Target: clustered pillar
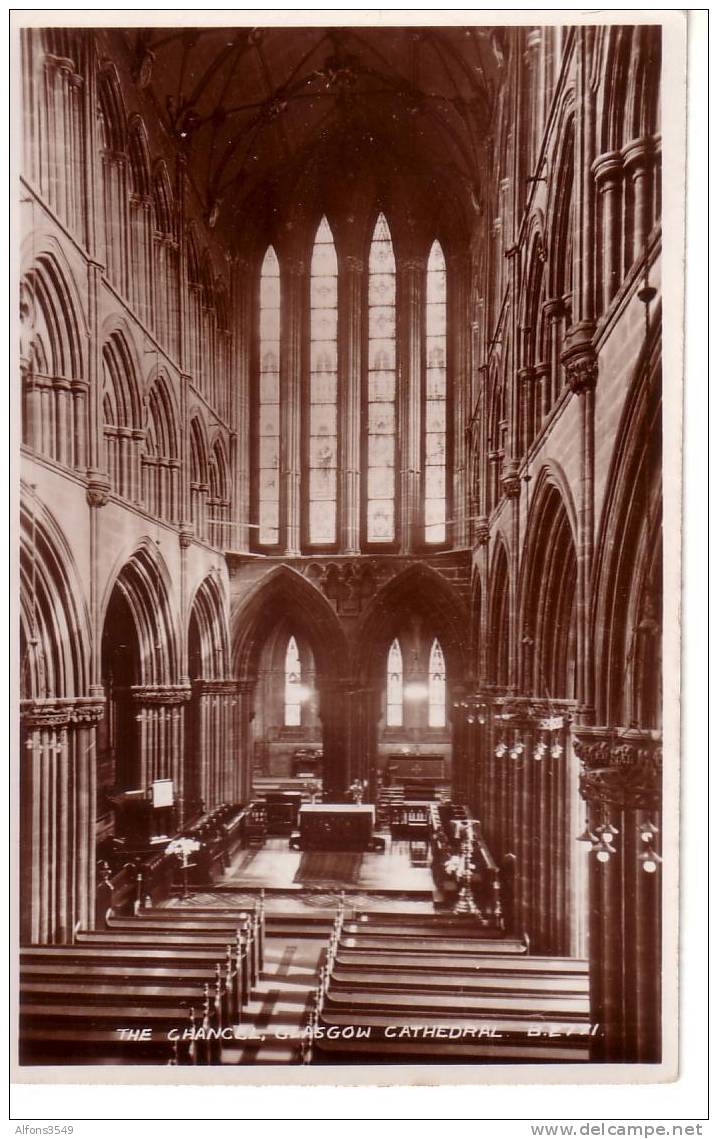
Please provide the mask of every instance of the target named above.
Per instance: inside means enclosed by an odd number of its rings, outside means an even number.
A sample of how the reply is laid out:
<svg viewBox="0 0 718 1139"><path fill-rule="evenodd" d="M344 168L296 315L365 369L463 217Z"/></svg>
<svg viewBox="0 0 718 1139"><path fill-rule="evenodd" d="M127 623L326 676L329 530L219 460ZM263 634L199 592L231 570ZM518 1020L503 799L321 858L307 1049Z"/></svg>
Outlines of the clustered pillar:
<svg viewBox="0 0 718 1139"><path fill-rule="evenodd" d="M21 732L22 746L20 771L21 831L21 886L24 903L21 913L21 940L34 943L71 943L76 926L91 927L94 916L95 865L93 856L95 835L95 758L96 726L104 712L104 702L93 698L46 701L29 701L21 707Z"/></svg>

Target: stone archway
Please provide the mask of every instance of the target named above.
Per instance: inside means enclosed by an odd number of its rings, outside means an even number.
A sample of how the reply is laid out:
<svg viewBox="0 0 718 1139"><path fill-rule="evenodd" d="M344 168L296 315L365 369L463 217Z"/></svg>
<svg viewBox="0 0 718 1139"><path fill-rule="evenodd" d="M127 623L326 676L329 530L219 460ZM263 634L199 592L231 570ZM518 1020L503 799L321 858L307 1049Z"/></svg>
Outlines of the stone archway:
<svg viewBox="0 0 718 1139"><path fill-rule="evenodd" d="M316 675L324 755L323 776L325 797L341 799L349 783L348 732L351 687L348 670L348 653L345 636L336 615L323 595L300 574L284 565L268 573L242 601L233 614L232 627L232 648L234 671L238 681L240 697L240 734L244 765L244 786L249 787L250 736L249 727L253 713L256 683L262 648L280 623L294 630L311 648Z"/></svg>

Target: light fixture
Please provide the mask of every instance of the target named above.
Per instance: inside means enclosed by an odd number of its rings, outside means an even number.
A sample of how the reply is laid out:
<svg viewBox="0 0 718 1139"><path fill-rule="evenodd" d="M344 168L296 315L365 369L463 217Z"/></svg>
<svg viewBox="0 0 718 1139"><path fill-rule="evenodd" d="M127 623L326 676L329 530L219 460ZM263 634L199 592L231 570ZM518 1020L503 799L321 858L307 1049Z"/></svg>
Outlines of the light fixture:
<svg viewBox="0 0 718 1139"><path fill-rule="evenodd" d="M651 820L639 824L638 829L641 841L645 847L638 857L639 862L646 873L655 874L662 860L661 856L656 851L653 844L656 837L660 830Z"/></svg>
<svg viewBox="0 0 718 1139"><path fill-rule="evenodd" d="M576 841L579 841L589 843L593 845L597 844L599 840L597 835L591 831L588 819L586 819L585 828L581 835L577 836Z"/></svg>

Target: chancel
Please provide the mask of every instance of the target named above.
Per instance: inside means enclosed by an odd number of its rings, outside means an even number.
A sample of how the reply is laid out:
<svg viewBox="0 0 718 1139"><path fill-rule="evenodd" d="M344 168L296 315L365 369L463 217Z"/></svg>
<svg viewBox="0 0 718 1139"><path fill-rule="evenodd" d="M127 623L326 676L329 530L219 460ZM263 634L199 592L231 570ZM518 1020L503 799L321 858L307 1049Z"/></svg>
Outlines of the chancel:
<svg viewBox="0 0 718 1139"><path fill-rule="evenodd" d="M657 1064L661 1059L661 654L662 600L660 27L582 26L24 28L22 32L21 330L20 869L19 1054L21 1065Z"/></svg>

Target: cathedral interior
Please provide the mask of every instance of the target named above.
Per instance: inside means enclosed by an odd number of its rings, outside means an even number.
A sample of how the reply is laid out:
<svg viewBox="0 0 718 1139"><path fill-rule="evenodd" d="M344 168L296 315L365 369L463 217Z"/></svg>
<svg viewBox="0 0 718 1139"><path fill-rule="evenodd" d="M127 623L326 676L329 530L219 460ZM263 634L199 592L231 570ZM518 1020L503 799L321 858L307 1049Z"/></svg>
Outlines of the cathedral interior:
<svg viewBox="0 0 718 1139"><path fill-rule="evenodd" d="M24 28L22 35L21 309L19 1056L22 1065L652 1063L661 1062L661 706L662 553L660 27L622 26Z"/></svg>

